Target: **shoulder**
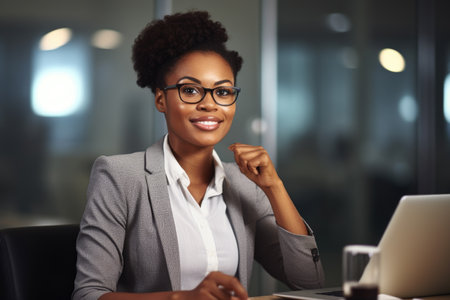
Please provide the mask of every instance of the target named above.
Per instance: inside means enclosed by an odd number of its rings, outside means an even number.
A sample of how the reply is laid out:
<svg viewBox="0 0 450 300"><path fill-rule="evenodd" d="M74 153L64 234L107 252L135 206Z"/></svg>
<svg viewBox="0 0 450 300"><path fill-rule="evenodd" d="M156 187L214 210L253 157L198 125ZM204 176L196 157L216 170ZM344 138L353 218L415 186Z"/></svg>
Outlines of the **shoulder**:
<svg viewBox="0 0 450 300"><path fill-rule="evenodd" d="M96 159L93 166L93 172L98 171L107 171L117 173L117 175L135 173L139 172L144 170L144 166L145 152L137 152L129 154L124 154L108 156L101 156Z"/></svg>
<svg viewBox="0 0 450 300"><path fill-rule="evenodd" d="M130 191L135 191L138 185L142 185L145 181L144 166L144 162L145 152L135 152L137 153L106 156L101 156L96 159L92 168L89 184L88 195L91 195L99 193L113 193L123 196L128 195Z"/></svg>
<svg viewBox="0 0 450 300"><path fill-rule="evenodd" d="M100 170L104 170L112 172L115 174L129 176L135 174L143 174L146 170L159 167L163 159L162 146L162 142L158 141L144 151L137 152L126 154L122 154L107 156L104 155L97 158L94 163L93 168L93 172Z"/></svg>

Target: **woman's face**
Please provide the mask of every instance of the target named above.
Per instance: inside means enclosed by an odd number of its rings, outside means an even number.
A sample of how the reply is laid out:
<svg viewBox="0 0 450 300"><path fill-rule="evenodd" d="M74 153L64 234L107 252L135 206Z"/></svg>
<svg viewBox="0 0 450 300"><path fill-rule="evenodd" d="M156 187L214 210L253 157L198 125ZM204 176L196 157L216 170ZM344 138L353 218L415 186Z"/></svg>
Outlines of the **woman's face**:
<svg viewBox="0 0 450 300"><path fill-rule="evenodd" d="M175 152L195 150L199 148L214 147L229 131L235 112L236 103L230 106L221 106L214 102L211 93L207 92L203 100L195 104L182 103L177 88L164 91L157 89L155 97L155 103L158 110L164 112L169 134L169 141L172 148ZM167 86L183 83L190 83L199 85L205 88L213 88L221 86L234 86L234 78L232 70L228 63L220 55L213 52L200 52L198 51L187 54L181 58L165 78Z"/></svg>

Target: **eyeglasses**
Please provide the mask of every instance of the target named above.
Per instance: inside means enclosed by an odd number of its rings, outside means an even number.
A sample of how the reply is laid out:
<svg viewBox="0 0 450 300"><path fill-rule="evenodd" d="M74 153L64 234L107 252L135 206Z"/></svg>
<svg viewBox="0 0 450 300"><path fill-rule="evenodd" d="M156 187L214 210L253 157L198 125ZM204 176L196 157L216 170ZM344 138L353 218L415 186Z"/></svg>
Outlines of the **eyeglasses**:
<svg viewBox="0 0 450 300"><path fill-rule="evenodd" d="M226 86L220 86L212 89L203 87L202 86L190 83L178 83L180 84L171 85L164 88L163 87L163 91L167 91L169 89L178 89L179 97L183 103L194 104L201 102L205 97L207 92L210 93L215 103L222 106L229 106L235 103L238 97L239 91L240 93L240 88L236 87Z"/></svg>

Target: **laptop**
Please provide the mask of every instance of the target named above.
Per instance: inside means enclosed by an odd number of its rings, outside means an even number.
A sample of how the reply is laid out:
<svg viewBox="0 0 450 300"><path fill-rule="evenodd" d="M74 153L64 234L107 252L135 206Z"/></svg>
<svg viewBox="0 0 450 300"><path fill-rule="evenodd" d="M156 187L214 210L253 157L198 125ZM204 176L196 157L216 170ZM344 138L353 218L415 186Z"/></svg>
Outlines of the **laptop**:
<svg viewBox="0 0 450 300"><path fill-rule="evenodd" d="M443 195L418 195L402 197L378 245L381 251L380 290L380 294L403 298L410 298L426 296L450 294L450 194ZM292 291L273 294L282 298L312 300L335 300L343 298L341 288L329 288L325 289Z"/></svg>

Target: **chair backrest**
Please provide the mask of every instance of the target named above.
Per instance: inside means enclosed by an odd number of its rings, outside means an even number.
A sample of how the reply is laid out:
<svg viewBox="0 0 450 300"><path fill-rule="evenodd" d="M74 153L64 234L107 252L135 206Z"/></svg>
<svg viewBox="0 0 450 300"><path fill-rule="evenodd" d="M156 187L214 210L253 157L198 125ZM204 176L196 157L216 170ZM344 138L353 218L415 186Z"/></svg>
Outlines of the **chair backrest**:
<svg viewBox="0 0 450 300"><path fill-rule="evenodd" d="M40 226L0 229L0 300L29 300L34 299L57 300L70 300L76 272L76 240L79 230L79 225L59 225L55 226Z"/></svg>

